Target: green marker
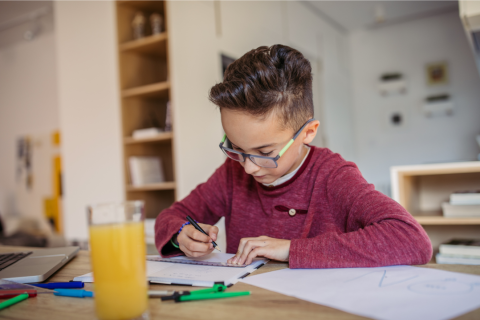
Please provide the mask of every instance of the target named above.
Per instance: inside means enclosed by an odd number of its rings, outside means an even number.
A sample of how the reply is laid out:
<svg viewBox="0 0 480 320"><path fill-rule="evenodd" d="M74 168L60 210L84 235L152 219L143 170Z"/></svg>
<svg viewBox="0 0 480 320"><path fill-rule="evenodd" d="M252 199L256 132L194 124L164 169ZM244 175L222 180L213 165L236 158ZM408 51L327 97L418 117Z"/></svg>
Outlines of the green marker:
<svg viewBox="0 0 480 320"><path fill-rule="evenodd" d="M26 299L30 296L29 295L28 293L24 293L17 296L5 301L1 303L0 304L0 310L6 308L10 306Z"/></svg>
<svg viewBox="0 0 480 320"><path fill-rule="evenodd" d="M225 298L241 296L250 295L250 291L243 291L241 292L226 292L208 293L204 293L185 295L180 296L175 299L177 302L186 301L201 300L212 299Z"/></svg>

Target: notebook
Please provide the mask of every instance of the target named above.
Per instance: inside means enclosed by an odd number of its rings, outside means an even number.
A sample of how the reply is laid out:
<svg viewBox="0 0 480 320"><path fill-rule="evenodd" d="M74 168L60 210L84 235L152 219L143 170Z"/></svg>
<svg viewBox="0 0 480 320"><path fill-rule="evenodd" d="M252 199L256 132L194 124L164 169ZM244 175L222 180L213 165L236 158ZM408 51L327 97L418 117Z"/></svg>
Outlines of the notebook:
<svg viewBox="0 0 480 320"><path fill-rule="evenodd" d="M167 259L172 261L150 261L155 258L165 260L157 256L147 256L147 279L152 283L199 286L206 287L211 287L215 284L233 285L239 280L244 278L268 262L268 259L262 258L257 258L249 265L241 267L233 267L226 264L227 260L234 256L234 254L218 253L214 252L204 257L198 258L189 258L184 256ZM73 281L93 282L93 274L89 273L82 276L75 277Z"/></svg>

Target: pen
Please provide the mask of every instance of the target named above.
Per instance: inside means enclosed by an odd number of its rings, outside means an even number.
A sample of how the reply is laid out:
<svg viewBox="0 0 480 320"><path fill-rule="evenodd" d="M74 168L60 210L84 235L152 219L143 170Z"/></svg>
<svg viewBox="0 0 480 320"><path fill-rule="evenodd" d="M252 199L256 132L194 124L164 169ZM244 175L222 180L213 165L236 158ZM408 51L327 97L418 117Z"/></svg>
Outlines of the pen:
<svg viewBox="0 0 480 320"><path fill-rule="evenodd" d="M54 291L54 295L57 296L75 297L80 298L89 297L93 297L94 295L92 291L81 290L69 289L55 289Z"/></svg>
<svg viewBox="0 0 480 320"><path fill-rule="evenodd" d="M15 297L24 293L28 294L29 297L35 297L37 296L37 292L36 290L28 289L13 289L9 290L0 290L0 299L4 299L11 298Z"/></svg>
<svg viewBox="0 0 480 320"><path fill-rule="evenodd" d="M197 230L208 236L209 236L193 219L189 216L187 214L186 218ZM214 248L221 252L221 250L216 246L218 246L212 239L212 243Z"/></svg>
<svg viewBox="0 0 480 320"><path fill-rule="evenodd" d="M186 301L201 300L212 299L225 298L241 296L250 295L250 291L244 291L240 292L228 292L208 293L204 293L189 295L183 295L176 297L175 301L178 302Z"/></svg>
<svg viewBox="0 0 480 320"><path fill-rule="evenodd" d="M84 283L80 281L74 281L70 282L60 282L56 283L36 284L31 284L34 286L49 289L69 288L82 288L84 287Z"/></svg>
<svg viewBox="0 0 480 320"><path fill-rule="evenodd" d="M0 310L10 306L26 299L30 296L29 295L28 293L23 293L1 303L0 304Z"/></svg>

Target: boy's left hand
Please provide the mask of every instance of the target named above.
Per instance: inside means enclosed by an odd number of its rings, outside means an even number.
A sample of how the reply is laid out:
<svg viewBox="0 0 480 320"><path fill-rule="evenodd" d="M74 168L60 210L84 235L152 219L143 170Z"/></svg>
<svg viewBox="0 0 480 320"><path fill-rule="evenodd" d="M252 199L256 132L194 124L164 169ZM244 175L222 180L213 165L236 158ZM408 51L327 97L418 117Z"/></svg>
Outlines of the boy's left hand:
<svg viewBox="0 0 480 320"><path fill-rule="evenodd" d="M255 257L260 256L279 261L288 261L289 258L290 240L272 238L265 236L259 236L261 237L249 238L241 238L236 255L228 260L227 263L234 264L251 264Z"/></svg>

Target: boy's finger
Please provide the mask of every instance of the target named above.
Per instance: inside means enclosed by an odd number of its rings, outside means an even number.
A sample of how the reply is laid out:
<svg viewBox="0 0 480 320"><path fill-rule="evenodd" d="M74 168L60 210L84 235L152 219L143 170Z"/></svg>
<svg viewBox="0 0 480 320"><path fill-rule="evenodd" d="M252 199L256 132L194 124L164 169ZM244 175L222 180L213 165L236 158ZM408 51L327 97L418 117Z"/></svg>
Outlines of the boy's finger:
<svg viewBox="0 0 480 320"><path fill-rule="evenodd" d="M257 240L249 240L246 244L243 250L243 252L239 259L237 259L237 264L243 265L246 261L248 256L251 252L253 250L258 247L262 247L266 245L265 241Z"/></svg>
<svg viewBox="0 0 480 320"><path fill-rule="evenodd" d="M184 227L185 232L188 237L194 240L202 242L209 242L210 239L209 236L208 236L197 230L192 226L188 226Z"/></svg>
<svg viewBox="0 0 480 320"><path fill-rule="evenodd" d="M236 255L232 258L232 263L237 263L243 253L245 245L249 242L247 241L255 240L258 238L242 238L239 243L239 244Z"/></svg>
<svg viewBox="0 0 480 320"><path fill-rule="evenodd" d="M218 227L214 226L209 226L208 230L203 229L209 234L209 235L212 240L215 241L217 240L217 235L219 231Z"/></svg>
<svg viewBox="0 0 480 320"><path fill-rule="evenodd" d="M192 241L194 240L188 239L190 240L183 244L188 248L186 249L188 249L193 252L207 252L213 245L210 243L201 242L197 241Z"/></svg>
<svg viewBox="0 0 480 320"><path fill-rule="evenodd" d="M246 259L245 264L248 265L252 263L254 258L258 257L259 256L264 256L265 252L267 249L264 247L257 247L250 252Z"/></svg>

